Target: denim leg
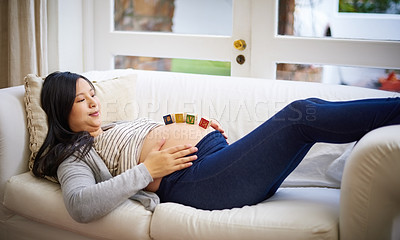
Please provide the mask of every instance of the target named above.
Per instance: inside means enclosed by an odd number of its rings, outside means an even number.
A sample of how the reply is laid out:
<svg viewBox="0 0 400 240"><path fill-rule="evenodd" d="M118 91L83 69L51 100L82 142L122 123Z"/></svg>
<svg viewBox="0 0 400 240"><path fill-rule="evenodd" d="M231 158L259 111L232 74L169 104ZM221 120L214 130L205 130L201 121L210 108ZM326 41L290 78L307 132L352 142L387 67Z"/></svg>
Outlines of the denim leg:
<svg viewBox="0 0 400 240"><path fill-rule="evenodd" d="M400 98L376 99L336 102L331 102L316 98L310 98L302 101L292 103L294 111L299 111L299 107L305 106L305 110L300 111L306 113L306 119L310 120L309 126L304 128L304 131L310 135L314 142L341 143L353 142L358 140L368 132L376 128L389 125L400 124ZM274 186L272 186L268 197L272 196L277 190L286 178L298 165L302 159L299 161L292 161L289 167L276 182ZM348 125L343 134L340 129L344 125ZM332 129L327 128L323 131L324 127L331 126L334 128ZM351 135L352 130L347 127L352 127L354 131ZM321 123L318 124L313 122L317 120ZM330 119L337 121L329 123ZM315 126L316 130L309 130ZM336 131L338 135L333 134ZM318 133L320 129L322 132Z"/></svg>
<svg viewBox="0 0 400 240"><path fill-rule="evenodd" d="M309 99L296 101L290 104L246 136L232 144L195 161L193 166L182 171L177 172L163 179L158 193L162 201L172 201L202 209L225 209L258 203L273 195L282 182L298 165L315 142L342 143L357 141L369 131L382 126L394 124L400 124L400 98L395 99L375 99L341 102L330 102L318 99Z"/></svg>

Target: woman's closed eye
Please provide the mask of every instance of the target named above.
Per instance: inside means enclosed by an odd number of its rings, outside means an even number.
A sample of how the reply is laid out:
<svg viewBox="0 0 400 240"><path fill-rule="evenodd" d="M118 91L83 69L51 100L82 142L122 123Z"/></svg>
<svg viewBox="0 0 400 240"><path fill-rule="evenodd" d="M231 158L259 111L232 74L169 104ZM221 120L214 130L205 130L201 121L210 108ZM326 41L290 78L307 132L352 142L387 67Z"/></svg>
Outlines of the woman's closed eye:
<svg viewBox="0 0 400 240"><path fill-rule="evenodd" d="M85 93L81 93L77 94L76 99L76 103L84 102L87 98L94 98L96 95L96 93L92 88L89 92Z"/></svg>
<svg viewBox="0 0 400 240"><path fill-rule="evenodd" d="M90 94L92 98L96 96L96 93L94 89L91 89L90 92Z"/></svg>

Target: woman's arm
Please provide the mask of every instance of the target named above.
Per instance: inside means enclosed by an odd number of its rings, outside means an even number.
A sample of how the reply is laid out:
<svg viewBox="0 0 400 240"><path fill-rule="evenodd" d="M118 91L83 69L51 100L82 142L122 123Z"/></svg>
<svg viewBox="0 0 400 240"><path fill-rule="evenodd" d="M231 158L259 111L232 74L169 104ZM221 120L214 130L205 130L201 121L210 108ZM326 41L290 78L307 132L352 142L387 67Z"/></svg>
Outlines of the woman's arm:
<svg viewBox="0 0 400 240"><path fill-rule="evenodd" d="M132 168L117 176L112 177L109 171L93 148L84 159L76 160L73 156L65 160L58 168L57 174L62 190L65 204L68 211L72 218L79 222L89 222L97 219L109 213L127 199L146 187L153 181L153 178L159 178L181 169L191 166L191 161L195 160L198 156L186 156L197 151L197 148L194 148L189 145L182 145L160 150L165 141L165 139L153 148L144 161L144 162Z"/></svg>
<svg viewBox="0 0 400 240"><path fill-rule="evenodd" d="M58 178L62 189L65 205L72 218L78 222L89 222L97 219L107 214L140 190L146 187L153 180L146 167L141 164L117 176L104 181L100 178L106 179L108 172L103 169L99 166L95 164L91 166L83 160L74 160L74 157L70 157L61 164L58 169ZM96 183L96 178L100 182Z"/></svg>

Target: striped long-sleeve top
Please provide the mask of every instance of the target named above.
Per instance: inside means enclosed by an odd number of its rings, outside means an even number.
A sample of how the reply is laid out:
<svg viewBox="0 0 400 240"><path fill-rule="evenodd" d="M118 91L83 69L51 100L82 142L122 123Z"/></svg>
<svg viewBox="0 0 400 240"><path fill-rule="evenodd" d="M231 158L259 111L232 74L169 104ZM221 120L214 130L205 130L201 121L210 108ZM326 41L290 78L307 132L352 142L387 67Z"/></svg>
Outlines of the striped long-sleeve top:
<svg viewBox="0 0 400 240"><path fill-rule="evenodd" d="M109 170L112 176L116 176L137 165L139 160L140 154L144 140L147 135L151 130L160 125L161 124L145 118L141 118L134 121L128 122L121 122L110 125L105 129L103 133L94 138L94 148L102 159Z"/></svg>

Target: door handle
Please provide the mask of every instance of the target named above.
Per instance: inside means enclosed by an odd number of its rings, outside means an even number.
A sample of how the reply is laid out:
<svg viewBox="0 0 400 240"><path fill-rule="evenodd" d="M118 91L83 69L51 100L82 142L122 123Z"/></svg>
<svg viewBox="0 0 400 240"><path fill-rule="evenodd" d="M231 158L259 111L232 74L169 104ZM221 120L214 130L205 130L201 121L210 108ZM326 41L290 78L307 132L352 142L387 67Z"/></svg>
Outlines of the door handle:
<svg viewBox="0 0 400 240"><path fill-rule="evenodd" d="M235 40L233 44L236 49L242 51L246 48L246 44L245 40L239 39L240 40Z"/></svg>

